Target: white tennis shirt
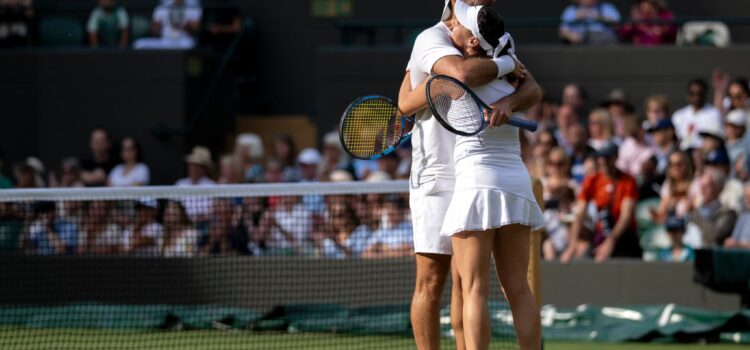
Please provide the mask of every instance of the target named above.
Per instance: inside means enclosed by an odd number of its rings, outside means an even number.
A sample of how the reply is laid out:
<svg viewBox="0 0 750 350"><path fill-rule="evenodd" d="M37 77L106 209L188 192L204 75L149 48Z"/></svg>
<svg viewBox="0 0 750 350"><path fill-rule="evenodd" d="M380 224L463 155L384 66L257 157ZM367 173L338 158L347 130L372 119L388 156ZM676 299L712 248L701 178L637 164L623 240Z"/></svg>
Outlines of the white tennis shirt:
<svg viewBox="0 0 750 350"><path fill-rule="evenodd" d="M417 113L412 139L412 158L411 181L413 185L419 185L439 177L453 178L455 174L453 159L453 152L455 144L455 136L440 125L429 108ZM411 86L415 88L428 79L436 62L445 56L461 56L460 51L454 47L450 39L450 29L441 21L436 25L423 31L416 39L408 67L411 73Z"/></svg>

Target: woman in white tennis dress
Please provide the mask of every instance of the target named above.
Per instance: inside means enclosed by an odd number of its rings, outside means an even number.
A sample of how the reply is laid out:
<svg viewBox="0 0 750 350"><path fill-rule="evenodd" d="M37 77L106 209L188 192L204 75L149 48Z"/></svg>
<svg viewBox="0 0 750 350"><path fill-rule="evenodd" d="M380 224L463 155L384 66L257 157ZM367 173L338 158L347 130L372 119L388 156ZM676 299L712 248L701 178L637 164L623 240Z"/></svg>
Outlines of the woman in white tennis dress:
<svg viewBox="0 0 750 350"><path fill-rule="evenodd" d="M494 254L499 279L510 304L521 349L539 349L541 342L539 313L527 281L529 255L530 231L544 226L544 216L533 195L530 176L521 156L519 129L508 125L483 130L478 136L457 138L454 154L456 177L455 191L442 227L442 234L451 235L455 262L461 279L463 302L463 322L467 348L485 349L489 346L490 332L487 304L489 289L489 257ZM455 7L458 23L453 24L451 38L456 46L466 56L486 55L494 51L499 44L511 40L509 35L505 35L502 19L491 9L478 6L471 7L458 0ZM481 99L489 105L514 92L514 87L504 78L474 89Z"/></svg>

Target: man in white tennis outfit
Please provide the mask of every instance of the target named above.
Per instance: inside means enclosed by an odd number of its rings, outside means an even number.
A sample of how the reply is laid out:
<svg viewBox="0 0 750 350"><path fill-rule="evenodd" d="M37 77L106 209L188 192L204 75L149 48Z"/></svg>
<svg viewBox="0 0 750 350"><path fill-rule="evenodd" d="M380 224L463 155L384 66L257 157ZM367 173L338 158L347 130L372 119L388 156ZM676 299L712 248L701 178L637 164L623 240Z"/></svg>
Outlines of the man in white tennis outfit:
<svg viewBox="0 0 750 350"><path fill-rule="evenodd" d="M450 270L452 249L449 237L441 235L441 227L453 194L455 174L453 156L455 136L440 125L429 109L422 109L417 114L412 139L412 165L410 183L410 200L417 268L416 285L411 307L411 321L416 343L418 349L440 349L440 332L439 317L442 292L447 275ZM456 0L446 0L441 22L421 33L416 39L408 67L412 89L416 88L433 74L442 74L454 77L472 86L484 85L515 70L515 65L519 63L509 56L494 58L474 58L464 59L459 50L454 47L450 39L451 30L449 26L455 21L451 9ZM513 112L524 110L534 105L541 98L541 89L528 73L515 92L492 105L493 112L489 117L491 125L499 125L507 121ZM451 322L455 331L458 350L464 348L461 315L461 293L458 283L454 283L451 307ZM492 5L496 0L458 0L473 5Z"/></svg>

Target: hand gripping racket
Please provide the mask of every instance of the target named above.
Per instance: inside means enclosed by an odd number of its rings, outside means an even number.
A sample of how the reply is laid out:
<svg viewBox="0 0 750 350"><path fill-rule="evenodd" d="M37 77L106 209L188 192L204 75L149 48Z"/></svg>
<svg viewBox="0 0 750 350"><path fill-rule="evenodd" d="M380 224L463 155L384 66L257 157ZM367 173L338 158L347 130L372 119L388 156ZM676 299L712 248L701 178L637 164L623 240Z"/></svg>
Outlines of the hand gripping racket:
<svg viewBox="0 0 750 350"><path fill-rule="evenodd" d="M489 125L485 120L485 111L491 112L491 108L486 104L467 86L461 82L451 77L443 75L437 75L429 79L426 87L428 104L434 115L443 127L453 133L463 136L475 136ZM507 124L535 132L538 127L536 122L516 117L511 117Z"/></svg>
<svg viewBox="0 0 750 350"><path fill-rule="evenodd" d="M341 118L339 132L340 140L345 151L355 158L369 160L378 159L393 152L400 145L411 138L415 118L400 115L397 105L389 98L374 95L359 98L350 104Z"/></svg>

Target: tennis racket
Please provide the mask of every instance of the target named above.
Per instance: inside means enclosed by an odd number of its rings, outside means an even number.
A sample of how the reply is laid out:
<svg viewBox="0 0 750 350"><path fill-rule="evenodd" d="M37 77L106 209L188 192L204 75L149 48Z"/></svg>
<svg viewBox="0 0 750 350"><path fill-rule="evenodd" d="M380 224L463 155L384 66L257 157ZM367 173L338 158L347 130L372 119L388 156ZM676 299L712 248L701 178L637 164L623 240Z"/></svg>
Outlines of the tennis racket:
<svg viewBox="0 0 750 350"><path fill-rule="evenodd" d="M486 104L467 86L461 82L451 77L443 75L437 75L429 79L426 87L428 104L434 115L443 127L453 133L463 136L473 136L478 134L489 125L485 120L485 111L491 111L490 107ZM538 127L536 122L516 117L511 117L507 124L535 132Z"/></svg>
<svg viewBox="0 0 750 350"><path fill-rule="evenodd" d="M359 98L350 104L341 118L339 132L340 139L345 151L355 158L367 160L375 160L389 154L411 137L414 124L414 118L400 115L397 105L390 98L372 95Z"/></svg>

